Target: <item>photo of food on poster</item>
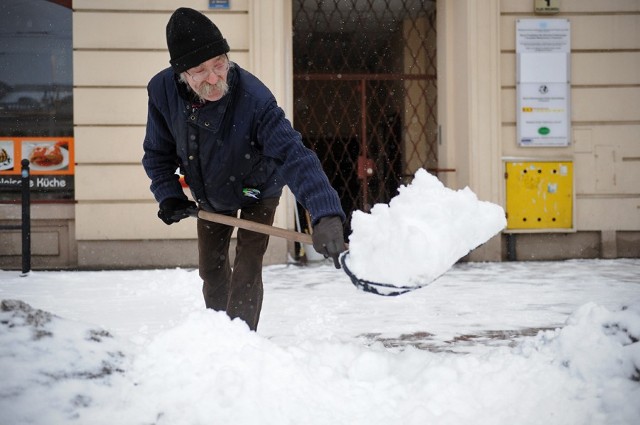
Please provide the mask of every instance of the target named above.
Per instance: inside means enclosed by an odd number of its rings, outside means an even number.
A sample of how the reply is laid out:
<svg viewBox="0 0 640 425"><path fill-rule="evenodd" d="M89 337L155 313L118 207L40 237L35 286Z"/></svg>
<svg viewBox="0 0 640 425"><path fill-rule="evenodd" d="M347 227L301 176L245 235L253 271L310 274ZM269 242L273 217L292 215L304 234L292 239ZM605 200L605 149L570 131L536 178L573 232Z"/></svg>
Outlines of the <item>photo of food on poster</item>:
<svg viewBox="0 0 640 425"><path fill-rule="evenodd" d="M67 198L73 195L74 183L74 153L72 137L34 137L26 138L0 137L0 190L8 192L16 192L21 190L21 163L23 159L29 160L30 174L30 188L35 193L51 193L54 197Z"/></svg>
<svg viewBox="0 0 640 425"><path fill-rule="evenodd" d="M69 144L67 140L62 141L42 142L30 142L24 141L22 144L22 158L30 160L30 166L32 171L55 171L68 169L69 165Z"/></svg>
<svg viewBox="0 0 640 425"><path fill-rule="evenodd" d="M12 141L0 140L0 172L8 170L10 171L14 169L15 164L14 163L14 149Z"/></svg>

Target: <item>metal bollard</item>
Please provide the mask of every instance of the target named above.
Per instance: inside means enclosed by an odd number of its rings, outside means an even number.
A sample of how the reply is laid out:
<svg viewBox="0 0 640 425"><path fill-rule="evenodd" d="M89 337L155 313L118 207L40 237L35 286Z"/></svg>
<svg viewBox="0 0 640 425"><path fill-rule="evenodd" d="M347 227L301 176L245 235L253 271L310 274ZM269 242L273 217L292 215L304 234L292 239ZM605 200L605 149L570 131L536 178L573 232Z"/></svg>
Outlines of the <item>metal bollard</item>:
<svg viewBox="0 0 640 425"><path fill-rule="evenodd" d="M23 159L21 163L22 167L21 172L22 204L22 272L21 276L25 276L31 271L31 254L30 207L30 174L29 159Z"/></svg>

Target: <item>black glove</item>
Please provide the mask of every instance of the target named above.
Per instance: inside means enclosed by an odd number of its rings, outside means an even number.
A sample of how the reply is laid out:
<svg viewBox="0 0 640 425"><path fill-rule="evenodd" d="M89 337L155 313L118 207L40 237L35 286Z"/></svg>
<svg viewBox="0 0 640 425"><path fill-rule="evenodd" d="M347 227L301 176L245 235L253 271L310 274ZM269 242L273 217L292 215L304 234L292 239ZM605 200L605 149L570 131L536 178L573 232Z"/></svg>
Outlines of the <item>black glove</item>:
<svg viewBox="0 0 640 425"><path fill-rule="evenodd" d="M172 198L168 198L161 202L158 213L158 217L168 225L179 222L180 220L189 216L197 214L197 207L195 202L184 199Z"/></svg>
<svg viewBox="0 0 640 425"><path fill-rule="evenodd" d="M320 219L318 223L314 226L312 235L313 247L317 252L333 259L335 267L340 269L339 254L345 251L344 235L341 217L335 216L328 216Z"/></svg>

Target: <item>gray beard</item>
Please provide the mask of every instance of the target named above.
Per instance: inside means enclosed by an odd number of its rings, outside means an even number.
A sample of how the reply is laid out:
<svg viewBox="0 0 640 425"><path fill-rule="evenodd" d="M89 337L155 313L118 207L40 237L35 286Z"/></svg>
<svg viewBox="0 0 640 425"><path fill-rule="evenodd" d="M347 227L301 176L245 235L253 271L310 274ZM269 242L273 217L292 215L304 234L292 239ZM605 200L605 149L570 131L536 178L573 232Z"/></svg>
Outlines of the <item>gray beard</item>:
<svg viewBox="0 0 640 425"><path fill-rule="evenodd" d="M204 82L200 86L198 90L193 90L186 80L186 77L184 73L180 73L179 76L179 81L185 84L187 88L190 92L194 93L198 101L203 103L206 101L206 97L213 93L216 88L222 93L221 98L225 96L228 92L229 88L227 81L220 80L214 85Z"/></svg>
<svg viewBox="0 0 640 425"><path fill-rule="evenodd" d="M202 102L206 101L206 98L210 96L212 93L216 92L222 93L222 98L226 95L229 89L227 82L220 79L216 84L212 85L207 82L203 82L200 86L198 90L194 91L199 100Z"/></svg>

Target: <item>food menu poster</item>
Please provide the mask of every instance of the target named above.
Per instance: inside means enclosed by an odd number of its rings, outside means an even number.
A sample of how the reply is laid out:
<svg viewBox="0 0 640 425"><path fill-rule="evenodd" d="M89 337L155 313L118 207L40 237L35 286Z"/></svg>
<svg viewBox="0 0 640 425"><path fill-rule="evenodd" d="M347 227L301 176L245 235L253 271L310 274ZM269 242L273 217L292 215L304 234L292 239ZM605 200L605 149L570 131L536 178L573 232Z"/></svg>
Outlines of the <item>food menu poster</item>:
<svg viewBox="0 0 640 425"><path fill-rule="evenodd" d="M21 181L21 163L24 158L30 161L31 189L38 191L65 192L73 190L74 160L74 139L70 137L32 137L24 138L0 137L0 189L20 189Z"/></svg>

